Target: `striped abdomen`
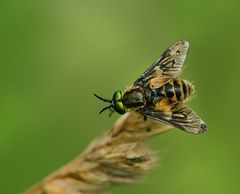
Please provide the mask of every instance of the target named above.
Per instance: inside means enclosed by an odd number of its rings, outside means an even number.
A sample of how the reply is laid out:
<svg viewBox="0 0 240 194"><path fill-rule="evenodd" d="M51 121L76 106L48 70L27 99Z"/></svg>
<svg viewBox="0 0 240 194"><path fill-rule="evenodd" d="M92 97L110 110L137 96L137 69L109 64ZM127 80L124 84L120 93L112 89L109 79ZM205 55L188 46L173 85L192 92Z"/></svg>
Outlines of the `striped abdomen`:
<svg viewBox="0 0 240 194"><path fill-rule="evenodd" d="M166 83L160 87L158 88L153 89L153 94L154 92L155 97L166 98L170 99L174 101L182 101L188 98L193 92L193 86L188 82L184 80L178 79L174 80L171 80Z"/></svg>

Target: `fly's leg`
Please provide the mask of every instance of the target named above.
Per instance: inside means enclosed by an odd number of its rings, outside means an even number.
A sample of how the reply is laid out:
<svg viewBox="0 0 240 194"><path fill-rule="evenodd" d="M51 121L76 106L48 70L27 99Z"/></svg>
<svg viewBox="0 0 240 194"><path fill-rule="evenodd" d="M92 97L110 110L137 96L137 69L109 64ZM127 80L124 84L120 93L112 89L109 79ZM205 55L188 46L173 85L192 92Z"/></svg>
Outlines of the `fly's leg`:
<svg viewBox="0 0 240 194"><path fill-rule="evenodd" d="M144 115L144 121L147 121L147 117L148 116Z"/></svg>
<svg viewBox="0 0 240 194"><path fill-rule="evenodd" d="M109 117L111 117L115 111L115 110L111 108L110 110Z"/></svg>

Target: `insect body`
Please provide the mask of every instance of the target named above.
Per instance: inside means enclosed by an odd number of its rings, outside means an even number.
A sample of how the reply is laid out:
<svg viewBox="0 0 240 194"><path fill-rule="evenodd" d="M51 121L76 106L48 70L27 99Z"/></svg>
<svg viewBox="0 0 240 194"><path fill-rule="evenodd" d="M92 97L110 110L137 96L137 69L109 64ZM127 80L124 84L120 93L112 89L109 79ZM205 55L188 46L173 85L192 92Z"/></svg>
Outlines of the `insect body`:
<svg viewBox="0 0 240 194"><path fill-rule="evenodd" d="M184 103L194 91L193 85L187 81L179 78L189 45L187 41L179 41L170 47L134 82L134 84L123 93L119 90L115 92L111 100L104 99L95 94L96 97L106 102L110 102L110 105L101 110L100 113L107 109L110 109L119 113L119 114L123 114L130 109L134 110L145 116L174 126L188 132L196 134L207 131L207 127L198 115L189 108Z"/></svg>

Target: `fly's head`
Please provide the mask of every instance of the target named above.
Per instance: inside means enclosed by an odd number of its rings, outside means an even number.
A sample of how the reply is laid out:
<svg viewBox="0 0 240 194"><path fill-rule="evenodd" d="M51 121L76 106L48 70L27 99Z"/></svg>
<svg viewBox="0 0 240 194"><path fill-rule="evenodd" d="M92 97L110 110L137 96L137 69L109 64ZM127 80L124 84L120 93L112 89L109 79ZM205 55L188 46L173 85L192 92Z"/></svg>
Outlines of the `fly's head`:
<svg viewBox="0 0 240 194"><path fill-rule="evenodd" d="M121 91L119 90L117 90L113 95L113 96L111 100L109 99L105 99L95 94L94 95L99 99L105 102L111 103L110 104L110 105L103 108L99 113L100 114L104 111L108 109L113 110L120 114L124 114L126 111L126 109L122 101L123 96Z"/></svg>

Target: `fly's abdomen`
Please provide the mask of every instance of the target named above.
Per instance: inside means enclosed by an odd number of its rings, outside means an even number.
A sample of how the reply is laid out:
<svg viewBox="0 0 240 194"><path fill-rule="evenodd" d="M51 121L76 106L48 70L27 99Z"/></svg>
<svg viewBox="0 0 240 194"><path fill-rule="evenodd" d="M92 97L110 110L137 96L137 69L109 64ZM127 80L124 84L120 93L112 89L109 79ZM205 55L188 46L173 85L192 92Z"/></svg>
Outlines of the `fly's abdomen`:
<svg viewBox="0 0 240 194"><path fill-rule="evenodd" d="M160 87L153 90L156 97L163 98L161 99L166 98L170 99L174 101L183 101L189 97L192 94L193 90L193 86L188 82L184 80L178 79L174 80L172 79L165 84Z"/></svg>
<svg viewBox="0 0 240 194"><path fill-rule="evenodd" d="M194 91L194 86L189 82L185 80L180 80L182 85L182 91L184 96L183 100L187 99L190 95L191 97L191 95Z"/></svg>

